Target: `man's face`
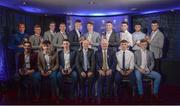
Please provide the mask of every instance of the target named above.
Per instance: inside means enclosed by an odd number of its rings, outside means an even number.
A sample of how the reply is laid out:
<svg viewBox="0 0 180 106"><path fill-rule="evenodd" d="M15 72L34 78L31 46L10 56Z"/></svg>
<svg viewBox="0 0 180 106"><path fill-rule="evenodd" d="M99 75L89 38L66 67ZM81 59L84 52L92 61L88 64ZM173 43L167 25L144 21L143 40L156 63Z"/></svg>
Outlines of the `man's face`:
<svg viewBox="0 0 180 106"><path fill-rule="evenodd" d="M80 30L82 26L81 22L75 22L75 28L76 30Z"/></svg>
<svg viewBox="0 0 180 106"><path fill-rule="evenodd" d="M141 25L135 25L135 31L137 32L141 31Z"/></svg>
<svg viewBox="0 0 180 106"><path fill-rule="evenodd" d="M29 52L31 51L31 44L27 43L26 43L24 44L23 45L24 51Z"/></svg>
<svg viewBox="0 0 180 106"><path fill-rule="evenodd" d="M121 24L121 29L122 31L126 31L128 29L128 25L126 24Z"/></svg>
<svg viewBox="0 0 180 106"><path fill-rule="evenodd" d="M147 49L148 43L146 42L141 42L140 44L142 49L144 50Z"/></svg>
<svg viewBox="0 0 180 106"><path fill-rule="evenodd" d="M120 45L122 50L126 50L128 47L128 43L121 43Z"/></svg>
<svg viewBox="0 0 180 106"><path fill-rule="evenodd" d="M26 25L22 24L21 25L20 24L18 28L19 32L24 33L25 31L25 26Z"/></svg>
<svg viewBox="0 0 180 106"><path fill-rule="evenodd" d="M69 42L67 41L63 41L63 48L65 49L69 49Z"/></svg>
<svg viewBox="0 0 180 106"><path fill-rule="evenodd" d="M49 26L50 30L53 31L55 30L55 23L51 23Z"/></svg>
<svg viewBox="0 0 180 106"><path fill-rule="evenodd" d="M102 40L101 43L101 48L104 50L108 49L108 41L106 40Z"/></svg>
<svg viewBox="0 0 180 106"><path fill-rule="evenodd" d="M43 52L44 51L46 52L50 50L50 44L46 44L48 45L42 45Z"/></svg>
<svg viewBox="0 0 180 106"><path fill-rule="evenodd" d="M111 31L113 29L113 25L110 23L106 23L106 29L107 31Z"/></svg>
<svg viewBox="0 0 180 106"><path fill-rule="evenodd" d="M65 32L66 29L66 25L64 24L60 24L59 29L61 30L59 31Z"/></svg>
<svg viewBox="0 0 180 106"><path fill-rule="evenodd" d="M159 27L160 26L156 23L152 23L151 25L152 31L156 31Z"/></svg>
<svg viewBox="0 0 180 106"><path fill-rule="evenodd" d="M91 24L87 24L87 30L89 31L93 31L93 25Z"/></svg>
<svg viewBox="0 0 180 106"><path fill-rule="evenodd" d="M34 30L35 34L40 35L41 33L41 28L39 27L38 27L34 28Z"/></svg>
<svg viewBox="0 0 180 106"><path fill-rule="evenodd" d="M83 47L84 49L88 49L89 45L89 41L88 40L84 40L83 43Z"/></svg>

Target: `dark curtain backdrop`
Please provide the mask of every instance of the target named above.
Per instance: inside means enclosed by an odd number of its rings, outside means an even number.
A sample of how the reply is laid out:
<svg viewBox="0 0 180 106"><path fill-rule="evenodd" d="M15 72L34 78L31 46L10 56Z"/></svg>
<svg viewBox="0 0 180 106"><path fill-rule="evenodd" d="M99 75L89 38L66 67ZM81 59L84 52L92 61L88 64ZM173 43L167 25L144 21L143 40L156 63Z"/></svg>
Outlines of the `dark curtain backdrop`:
<svg viewBox="0 0 180 106"><path fill-rule="evenodd" d="M11 50L7 49L9 39L11 39L11 35L15 33L17 30L17 25L20 21L21 22L25 23L26 27L26 31L29 35L33 34L33 29L34 25L38 24L41 25L42 29L42 36L44 32L44 31L48 30L49 22L53 21L57 23L57 29L58 31L58 26L60 22L66 22L66 16L49 16L37 14L27 13L18 11L3 7L0 6L0 44L0 80L11 78L15 71L14 68L15 70L14 52Z"/></svg>
<svg viewBox="0 0 180 106"><path fill-rule="evenodd" d="M164 33L165 37L165 41L163 51L164 49L164 54L162 62L162 70L166 76L166 81L167 83L179 85L180 83L180 78L179 80L180 72L179 68L180 64L180 11L176 11L172 12L167 12L156 14L152 14L142 15L132 16L132 24L133 26L136 22L140 22L142 23L143 31L144 32L148 35L151 31L151 24L152 20L158 20L160 23L160 30Z"/></svg>

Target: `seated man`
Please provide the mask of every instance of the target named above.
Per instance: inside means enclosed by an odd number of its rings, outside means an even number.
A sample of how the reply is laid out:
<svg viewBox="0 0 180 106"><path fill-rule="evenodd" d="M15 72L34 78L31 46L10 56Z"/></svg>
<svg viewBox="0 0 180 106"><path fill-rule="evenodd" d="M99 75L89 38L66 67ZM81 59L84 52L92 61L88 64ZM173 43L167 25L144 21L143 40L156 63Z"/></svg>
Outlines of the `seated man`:
<svg viewBox="0 0 180 106"><path fill-rule="evenodd" d="M135 59L135 73L137 81L138 93L140 96L141 99L143 95L142 77L142 75L148 76L149 77L153 79L154 79L153 91L153 95L154 95L156 99L158 96L158 91L161 78L161 76L157 71L153 71L154 65L154 60L153 53L151 51L147 50L148 43L146 39L145 41L144 39L140 41L141 49L137 51L134 53Z"/></svg>
<svg viewBox="0 0 180 106"><path fill-rule="evenodd" d="M83 48L79 51L78 52L76 58L76 63L77 69L79 73L80 79L80 89L82 96L85 96L85 84L87 80L88 88L88 96L91 96L92 94L92 82L94 77L95 65L95 59L94 52L93 50L88 48L89 46L89 42L88 40L84 40L83 42L83 46L82 44Z"/></svg>
<svg viewBox="0 0 180 106"><path fill-rule="evenodd" d="M71 92L71 96L74 96L76 84L77 84L77 74L75 66L75 62L76 54L75 52L70 50L70 44L68 40L66 39L64 39L62 43L64 44L62 44L63 46L63 50L58 52L59 60L59 69L60 69L57 75L57 78L59 82L58 81L59 87L60 96L62 93L62 91L64 91L62 83L64 79L65 78L69 77L72 78L72 88L70 92Z"/></svg>
<svg viewBox="0 0 180 106"><path fill-rule="evenodd" d="M57 84L56 86L57 74L57 70L59 66L58 60L58 56L57 53L53 52L51 48L52 46L50 41L46 40L42 42L42 52L41 50L38 54L38 67L42 77L44 78L48 78L50 79L51 91L51 98L53 101L56 100L56 90Z"/></svg>
<svg viewBox="0 0 180 106"><path fill-rule="evenodd" d="M112 93L113 87L112 89L113 83L113 72L115 71L116 59L115 52L111 50L109 50L108 45L109 44L107 40L106 39L102 39L101 42L101 47L98 51L97 50L95 54L96 56L96 68L99 74L98 75L98 93L99 95L97 96L112 96L113 92ZM106 88L108 89L105 89L105 83L107 83L107 87Z"/></svg>
<svg viewBox="0 0 180 106"><path fill-rule="evenodd" d="M125 78L130 80L130 83L133 88L134 86L135 76L133 71L134 67L134 54L129 50L128 49L128 42L126 40L122 40L120 43L121 50L116 53L117 63L116 70L117 70L115 74L115 82L117 86L118 90L117 92L119 95L120 88L119 88L122 81L122 79L124 79Z"/></svg>
<svg viewBox="0 0 180 106"><path fill-rule="evenodd" d="M38 85L36 81L34 80L36 76L37 72L37 63L36 65L37 57L37 53L32 52L31 49L32 47L30 42L29 41L25 41L22 46L24 50L24 53L21 53L19 56L18 68L21 79L21 85L20 89L22 90L20 90L22 95L20 96L24 96L23 95L27 97L28 96L27 91L27 90L29 86L28 84L32 83L33 81L33 96L37 96L38 89L35 88L38 88Z"/></svg>

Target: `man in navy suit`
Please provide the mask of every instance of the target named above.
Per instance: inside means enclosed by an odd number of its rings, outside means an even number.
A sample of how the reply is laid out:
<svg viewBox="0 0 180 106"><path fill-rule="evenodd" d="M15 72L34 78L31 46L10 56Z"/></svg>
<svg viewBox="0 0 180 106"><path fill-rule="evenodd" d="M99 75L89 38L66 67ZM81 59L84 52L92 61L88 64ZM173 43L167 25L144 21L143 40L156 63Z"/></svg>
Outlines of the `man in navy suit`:
<svg viewBox="0 0 180 106"><path fill-rule="evenodd" d="M59 83L59 87L60 95L61 95L63 90L62 81L65 80L63 79L68 77L72 79L72 88L70 92L71 92L71 95L74 95L75 90L75 86L77 82L77 73L75 69L75 60L76 54L75 52L70 50L70 44L68 40L66 39L64 39L63 42L63 50L58 52L59 60L59 69L60 69L57 75L57 76Z"/></svg>
<svg viewBox="0 0 180 106"><path fill-rule="evenodd" d="M108 47L109 43L108 43L107 39L102 39L101 42L101 47L98 51L97 50L95 54L96 58L96 68L98 72L98 96L108 96L106 97L112 96L113 93L111 92L112 88L113 78L113 73L115 69L116 61L115 52L109 49ZM106 82L107 87L103 86L105 85Z"/></svg>
<svg viewBox="0 0 180 106"><path fill-rule="evenodd" d="M75 26L74 30L70 31L68 39L69 39L71 45L71 49L75 51L79 50L81 46L81 43L83 38L81 33L80 30L82 26L82 24L80 20L76 20L75 23L75 24L74 28Z"/></svg>

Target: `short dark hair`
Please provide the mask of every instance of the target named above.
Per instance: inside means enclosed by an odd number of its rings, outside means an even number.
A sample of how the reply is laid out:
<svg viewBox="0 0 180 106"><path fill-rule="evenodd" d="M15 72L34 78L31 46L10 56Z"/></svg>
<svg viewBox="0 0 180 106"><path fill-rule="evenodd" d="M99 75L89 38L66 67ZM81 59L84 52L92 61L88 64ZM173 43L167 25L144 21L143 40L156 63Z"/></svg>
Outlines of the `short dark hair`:
<svg viewBox="0 0 180 106"><path fill-rule="evenodd" d="M109 23L113 24L112 23L111 21L107 21L106 24Z"/></svg>
<svg viewBox="0 0 180 106"><path fill-rule="evenodd" d="M156 20L154 20L153 19L152 24L158 24L160 23Z"/></svg>
<svg viewBox="0 0 180 106"><path fill-rule="evenodd" d="M89 22L87 24L93 25L95 24L91 21L87 21Z"/></svg>
<svg viewBox="0 0 180 106"><path fill-rule="evenodd" d="M31 42L29 41L25 41L21 44L25 45L27 43L31 45Z"/></svg>
<svg viewBox="0 0 180 106"><path fill-rule="evenodd" d="M44 40L42 43L42 45L46 45L46 46L51 44L52 43L48 40Z"/></svg>
<svg viewBox="0 0 180 106"><path fill-rule="evenodd" d="M126 40L122 40L121 39L120 44L123 43L128 43L128 41Z"/></svg>
<svg viewBox="0 0 180 106"><path fill-rule="evenodd" d="M81 20L77 19L76 21L75 19L75 23L81 23Z"/></svg>
<svg viewBox="0 0 180 106"><path fill-rule="evenodd" d="M62 25L66 25L66 23L65 22L62 22L58 25L64 24Z"/></svg>
<svg viewBox="0 0 180 106"><path fill-rule="evenodd" d="M69 42L69 40L68 39L64 39L63 42Z"/></svg>
<svg viewBox="0 0 180 106"><path fill-rule="evenodd" d="M52 20L49 24L49 25L52 24L57 24L53 21Z"/></svg>
<svg viewBox="0 0 180 106"><path fill-rule="evenodd" d="M23 22L19 22L21 23L18 23L18 28L22 25L26 26L25 25Z"/></svg>
<svg viewBox="0 0 180 106"><path fill-rule="evenodd" d="M120 23L123 24L129 25L128 22L124 21Z"/></svg>
<svg viewBox="0 0 180 106"><path fill-rule="evenodd" d="M146 43L144 42L148 43L149 42L145 39L140 40L140 43Z"/></svg>
<svg viewBox="0 0 180 106"><path fill-rule="evenodd" d="M41 28L41 26L36 24L34 27L34 29L37 28Z"/></svg>
<svg viewBox="0 0 180 106"><path fill-rule="evenodd" d="M136 22L135 25L139 25L141 26L143 25L139 22Z"/></svg>

